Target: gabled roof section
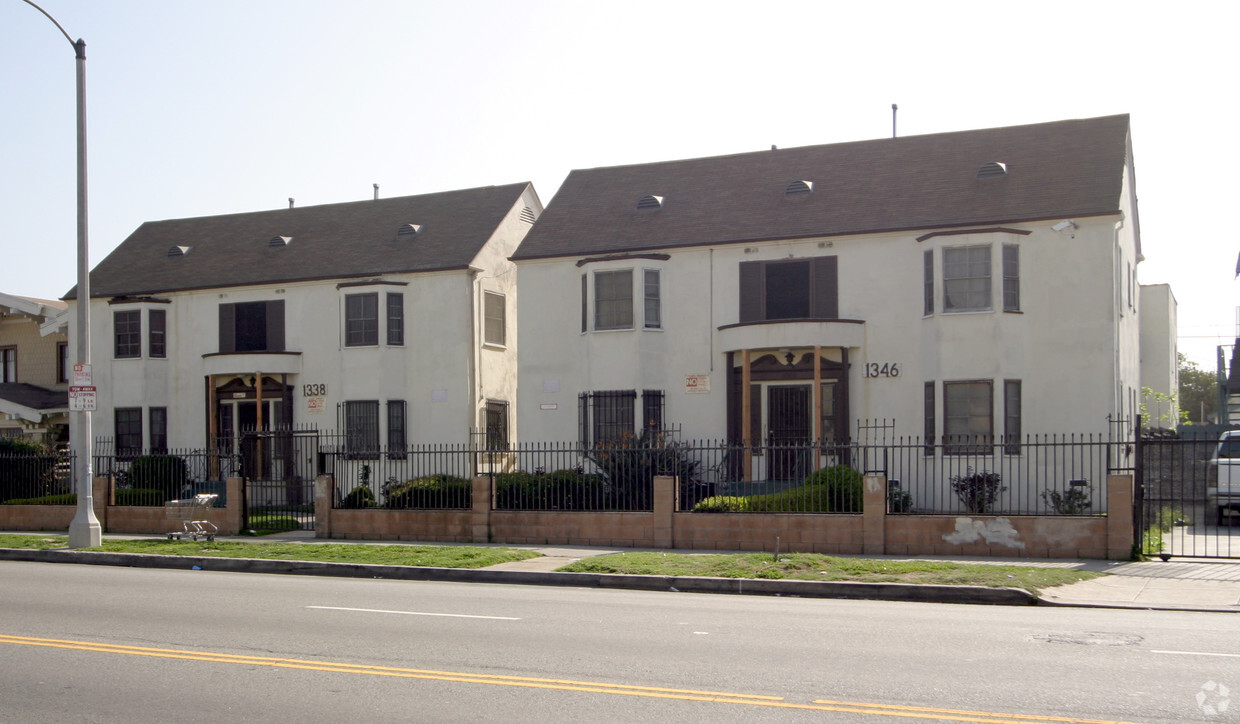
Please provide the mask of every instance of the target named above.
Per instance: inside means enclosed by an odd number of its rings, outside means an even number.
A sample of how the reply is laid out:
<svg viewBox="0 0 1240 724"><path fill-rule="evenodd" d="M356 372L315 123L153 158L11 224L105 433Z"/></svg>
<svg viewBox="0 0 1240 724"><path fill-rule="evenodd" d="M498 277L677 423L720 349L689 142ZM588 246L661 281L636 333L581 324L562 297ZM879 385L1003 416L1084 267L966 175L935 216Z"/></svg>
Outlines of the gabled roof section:
<svg viewBox="0 0 1240 724"><path fill-rule="evenodd" d="M1128 145L1129 121L1127 114L1092 119L755 152L727 156L572 171L512 258L527 259L619 253L666 248L936 228L1105 215L1119 212ZM677 202L654 215L639 213L631 202L654 189ZM813 190L793 204L783 202L791 179L813 179ZM997 179L978 178L978 169L999 159L1007 173Z"/></svg>
<svg viewBox="0 0 1240 724"><path fill-rule="evenodd" d="M517 204L530 184L522 183L412 196L207 217L145 222L91 271L91 297L140 295L183 290L258 285L466 268ZM421 228L415 244L397 238L397 230L414 219ZM174 246L192 247L192 252L172 259L167 251ZM281 237L292 239L292 243L272 245L271 240ZM65 297L76 297L76 288Z"/></svg>
<svg viewBox="0 0 1240 724"><path fill-rule="evenodd" d="M46 415L68 412L68 391L56 391L24 383L0 383L0 413L16 416L27 421L37 423Z"/></svg>

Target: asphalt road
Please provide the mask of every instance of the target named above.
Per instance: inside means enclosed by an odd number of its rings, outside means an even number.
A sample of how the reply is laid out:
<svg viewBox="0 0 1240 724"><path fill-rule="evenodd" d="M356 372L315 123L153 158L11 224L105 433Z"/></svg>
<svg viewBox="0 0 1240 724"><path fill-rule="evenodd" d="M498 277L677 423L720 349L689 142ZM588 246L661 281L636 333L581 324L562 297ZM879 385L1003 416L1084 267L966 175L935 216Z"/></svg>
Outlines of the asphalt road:
<svg viewBox="0 0 1240 724"><path fill-rule="evenodd" d="M1133 721L1137 722L1240 721L1240 617L1231 614L1029 607L998 607L712 595L451 583L407 582L0 562L0 720L28 722L306 721L531 722L572 721L827 721Z"/></svg>

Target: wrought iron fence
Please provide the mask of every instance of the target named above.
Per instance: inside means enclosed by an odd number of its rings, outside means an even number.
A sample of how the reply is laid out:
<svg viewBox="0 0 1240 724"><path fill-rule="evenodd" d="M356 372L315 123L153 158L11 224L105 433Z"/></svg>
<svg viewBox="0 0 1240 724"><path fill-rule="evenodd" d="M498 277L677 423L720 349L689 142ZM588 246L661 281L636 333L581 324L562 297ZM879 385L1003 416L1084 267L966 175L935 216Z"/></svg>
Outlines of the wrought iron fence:
<svg viewBox="0 0 1240 724"><path fill-rule="evenodd" d="M217 506L227 506L227 493L224 479L241 475L241 456L223 450L197 449L125 450L118 455L112 439L102 438L96 441L93 459L93 471L95 475L110 475L114 477L118 504L158 506L169 500L190 498L199 493L215 494L219 496L216 501Z"/></svg>
<svg viewBox="0 0 1240 724"><path fill-rule="evenodd" d="M932 514L1075 515L1096 515L1106 513L1106 480L1109 473L1133 468L1133 444L1114 442L1100 435L1031 436L1019 441L990 439L928 443L913 438L883 447L881 469L888 477L888 512Z"/></svg>
<svg viewBox="0 0 1240 724"><path fill-rule="evenodd" d="M42 453L5 452L0 454L0 503L16 504L23 502L57 505L72 505L77 502L74 494L75 468L72 455L66 452Z"/></svg>

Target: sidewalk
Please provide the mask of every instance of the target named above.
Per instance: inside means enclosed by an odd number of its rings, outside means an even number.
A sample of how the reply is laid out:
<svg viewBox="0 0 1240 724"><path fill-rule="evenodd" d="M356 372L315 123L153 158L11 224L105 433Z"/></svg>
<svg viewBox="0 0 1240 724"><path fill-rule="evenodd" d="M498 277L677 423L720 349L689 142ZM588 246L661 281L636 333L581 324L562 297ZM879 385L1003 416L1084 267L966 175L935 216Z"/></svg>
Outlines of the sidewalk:
<svg viewBox="0 0 1240 724"><path fill-rule="evenodd" d="M1030 603L1028 594L1018 597L989 596L975 587L931 586L900 584L831 583L771 580L671 579L659 576L618 576L595 574L557 574L556 570L582 558L647 549L612 548L577 546L499 545L538 552L540 557L473 570L435 569L443 575L417 575L399 576L417 580L445 580L546 585L582 585L649 590L694 590L706 592L952 602L995 603ZM940 560L981 565L1016 565L1094 571L1109 574L1095 579L1043 590L1037 603L1048 605L1114 608L1240 612L1240 559L1189 559L1168 561L1134 562L1095 560L922 556L916 560ZM319 575L357 575L356 566L320 564L311 572L306 564L277 561L227 563L228 559L210 558L210 568L275 573L303 573ZM168 558L171 565L179 559L162 556L140 556L63 551L12 551L6 551L0 559L87 562L74 559L79 556L108 557L94 562L116 565L161 565L152 559ZM313 531L296 531L268 536L266 540L367 545L456 545L437 542L397 541L356 541L315 538ZM665 550L670 553L733 553L738 551ZM150 538L142 535L108 535L104 538ZM910 560L899 556L864 556L894 560ZM221 538L217 539L254 542L255 538ZM132 562L134 557L146 559L141 563ZM395 577L390 569L382 577ZM994 594L1005 589L990 589Z"/></svg>

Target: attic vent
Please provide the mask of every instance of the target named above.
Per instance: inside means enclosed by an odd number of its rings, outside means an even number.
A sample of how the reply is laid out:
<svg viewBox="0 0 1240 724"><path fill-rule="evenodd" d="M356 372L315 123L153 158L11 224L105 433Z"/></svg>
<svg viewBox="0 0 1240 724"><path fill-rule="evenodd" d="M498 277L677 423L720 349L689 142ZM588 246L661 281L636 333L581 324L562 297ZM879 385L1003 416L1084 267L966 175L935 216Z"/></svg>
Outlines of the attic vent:
<svg viewBox="0 0 1240 724"><path fill-rule="evenodd" d="M648 210L661 208L664 200L662 196L651 195L647 195L640 198L637 203L637 210Z"/></svg>
<svg viewBox="0 0 1240 724"><path fill-rule="evenodd" d="M269 247L278 248L286 246L292 241L292 237L282 236L274 236L269 240L268 245Z"/></svg>
<svg viewBox="0 0 1240 724"><path fill-rule="evenodd" d="M989 178L999 178L1007 175L1007 168L1005 163L999 162L989 162L981 166L977 171L976 178L980 179Z"/></svg>
<svg viewBox="0 0 1240 724"><path fill-rule="evenodd" d="M192 248L191 246L171 246L167 252L167 257L182 257L189 253Z"/></svg>
<svg viewBox="0 0 1240 724"><path fill-rule="evenodd" d="M406 236L415 236L421 231L422 226L417 224L407 223L398 228L397 237Z"/></svg>
<svg viewBox="0 0 1240 724"><path fill-rule="evenodd" d="M521 221L532 224L535 222L536 218L534 212L530 207L526 206L522 210L519 217Z"/></svg>
<svg viewBox="0 0 1240 724"><path fill-rule="evenodd" d="M785 196L792 196L810 194L813 190L813 182L805 180L799 180L789 183L785 190Z"/></svg>

